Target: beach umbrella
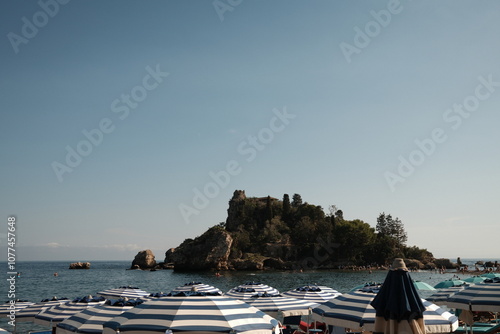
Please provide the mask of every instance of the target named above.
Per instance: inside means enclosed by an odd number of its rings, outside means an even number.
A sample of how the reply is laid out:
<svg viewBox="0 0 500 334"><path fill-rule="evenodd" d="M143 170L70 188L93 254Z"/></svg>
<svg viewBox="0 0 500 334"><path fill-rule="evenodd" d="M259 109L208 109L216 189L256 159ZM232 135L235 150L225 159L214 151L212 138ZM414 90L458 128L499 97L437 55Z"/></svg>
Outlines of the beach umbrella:
<svg viewBox="0 0 500 334"><path fill-rule="evenodd" d="M269 315L276 318L280 314L284 317L302 315L307 315L311 313L311 309L319 305L319 303L287 297L283 297L279 295L273 295L264 294L258 295L244 301L248 303L248 304L257 308Z"/></svg>
<svg viewBox="0 0 500 334"><path fill-rule="evenodd" d="M466 282L462 280L458 279L450 279L448 280L447 280L440 282L434 286L435 289L448 288L455 286L459 286L465 284L466 284Z"/></svg>
<svg viewBox="0 0 500 334"><path fill-rule="evenodd" d="M141 298L149 296L149 293L140 289L137 287L123 286L115 289L110 289L99 292L96 294L109 299L114 299L127 298L132 299Z"/></svg>
<svg viewBox="0 0 500 334"><path fill-rule="evenodd" d="M400 332L415 333L425 333L423 314L426 309L410 276L403 259L398 258L394 260L381 288L370 304L372 305L376 312L375 328L375 332L395 334Z"/></svg>
<svg viewBox="0 0 500 334"><path fill-rule="evenodd" d="M486 273L479 276L489 278L491 279L496 278L500 278L500 274L496 273Z"/></svg>
<svg viewBox="0 0 500 334"><path fill-rule="evenodd" d="M378 290L363 289L363 290L350 291L350 292L343 294L312 309L312 316L314 320L320 321L330 325L346 328L357 329L362 328L365 330L372 330L375 319L375 311L370 304Z"/></svg>
<svg viewBox="0 0 500 334"><path fill-rule="evenodd" d="M434 303L424 299L421 300L425 308L423 316L425 327L427 333L452 333L458 328L459 322L458 318L453 314L440 307Z"/></svg>
<svg viewBox="0 0 500 334"><path fill-rule="evenodd" d="M376 310L370 304L377 294L377 290L373 291L366 289L364 290L352 291L344 294L323 304L312 310L312 315L314 320L324 322L330 325L358 330L361 329L365 331L375 331ZM425 322L425 330L429 333L449 333L454 331L458 326L458 321L457 317L425 299L421 299L425 309L423 314Z"/></svg>
<svg viewBox="0 0 500 334"><path fill-rule="evenodd" d="M200 282L188 282L190 283L185 283L184 285L177 287L171 291L171 293L182 292L186 292L193 291L202 292L217 293L221 295L222 295L222 291L219 289L210 285L204 284Z"/></svg>
<svg viewBox="0 0 500 334"><path fill-rule="evenodd" d="M435 288L429 284L425 282L419 281L413 281L413 285L414 284L416 289L419 290L431 291L435 291L437 289Z"/></svg>
<svg viewBox="0 0 500 334"><path fill-rule="evenodd" d="M148 301L122 314L103 324L103 334L122 333L134 334L147 333L183 332L183 334L231 333L246 334L269 334L278 333L278 321L272 318L256 308L240 300L223 296L210 296L195 294L184 296L177 296L164 297Z"/></svg>
<svg viewBox="0 0 500 334"><path fill-rule="evenodd" d="M50 308L44 310L35 316L34 322L37 324L44 325L50 327L54 327L60 322L81 311L90 307L99 305L104 303L105 299L104 297L98 297L87 296L82 298L76 298L70 302L54 306Z"/></svg>
<svg viewBox="0 0 500 334"><path fill-rule="evenodd" d="M462 290L466 287L470 285L466 284L465 284L464 285L447 288L440 289L426 298L426 300L427 300L434 303L438 305L447 305L447 302L450 297L456 293Z"/></svg>
<svg viewBox="0 0 500 334"><path fill-rule="evenodd" d="M18 300L14 300L8 301L0 306L0 317L7 317L12 313L18 314L17 313L18 311L29 306L34 304L35 303L24 300L16 299Z"/></svg>
<svg viewBox="0 0 500 334"><path fill-rule="evenodd" d="M140 299L119 299L117 300L107 300L104 304L88 308L71 316L58 324L57 325L57 334L90 333L88 334L98 333L102 333L103 329L102 324L120 315L124 312L144 302Z"/></svg>
<svg viewBox="0 0 500 334"><path fill-rule="evenodd" d="M25 322L34 321L36 315L45 310L51 307L59 305L65 303L69 302L70 300L66 298L60 298L54 297L51 299L45 299L37 303L31 305L20 310L16 314L16 322Z"/></svg>
<svg viewBox="0 0 500 334"><path fill-rule="evenodd" d="M481 276L473 276L463 279L463 281L468 283L475 284L480 283L487 279L487 277Z"/></svg>
<svg viewBox="0 0 500 334"><path fill-rule="evenodd" d="M316 303L322 303L341 295L341 293L333 289L327 287L321 286L311 285L313 286L307 285L309 286L302 286L292 290L286 292L282 294L284 297L288 297L310 301Z"/></svg>
<svg viewBox="0 0 500 334"><path fill-rule="evenodd" d="M449 298L446 305L451 308L455 308L464 310L475 311L500 312L500 279L497 279L489 280L470 286L463 290L456 293Z"/></svg>
<svg viewBox="0 0 500 334"><path fill-rule="evenodd" d="M279 294L278 290L270 286L257 282L248 282L235 287L229 291L224 295L240 299L247 299L252 297L255 295L263 294L267 294L274 295Z"/></svg>

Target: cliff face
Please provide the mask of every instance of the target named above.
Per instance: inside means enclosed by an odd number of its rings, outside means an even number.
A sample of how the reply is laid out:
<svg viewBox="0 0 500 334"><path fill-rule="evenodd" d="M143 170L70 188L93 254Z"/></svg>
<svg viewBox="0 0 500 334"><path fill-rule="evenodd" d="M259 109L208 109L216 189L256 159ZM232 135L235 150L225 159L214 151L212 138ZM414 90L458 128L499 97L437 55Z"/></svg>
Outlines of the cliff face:
<svg viewBox="0 0 500 334"><path fill-rule="evenodd" d="M244 214L244 210L246 195L244 190L235 190L232 199L229 201L228 214L225 227L227 231L231 232L236 231L241 223L241 219Z"/></svg>
<svg viewBox="0 0 500 334"><path fill-rule="evenodd" d="M216 226L210 229L202 235L194 240L190 239L185 240L181 245L176 248L168 250L165 255L165 263L173 263L176 270L184 270L188 271L195 270L207 270L211 269L220 270L229 270L229 256L233 240L230 234L221 227Z"/></svg>

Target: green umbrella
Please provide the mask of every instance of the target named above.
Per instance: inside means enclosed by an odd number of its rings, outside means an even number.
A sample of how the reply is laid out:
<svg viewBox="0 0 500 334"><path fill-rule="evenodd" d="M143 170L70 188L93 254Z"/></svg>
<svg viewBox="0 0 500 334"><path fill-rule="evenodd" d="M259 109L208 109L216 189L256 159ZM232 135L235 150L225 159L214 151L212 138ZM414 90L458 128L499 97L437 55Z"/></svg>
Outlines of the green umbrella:
<svg viewBox="0 0 500 334"><path fill-rule="evenodd" d="M419 290L425 290L432 291L437 290L426 282L418 281L413 281L413 283L416 289Z"/></svg>
<svg viewBox="0 0 500 334"><path fill-rule="evenodd" d="M471 277L465 278L463 281L474 284L483 282L488 277L480 276L473 276Z"/></svg>
<svg viewBox="0 0 500 334"><path fill-rule="evenodd" d="M496 273L488 273L480 275L482 277L489 278L493 278L500 277L500 274Z"/></svg>
<svg viewBox="0 0 500 334"><path fill-rule="evenodd" d="M459 286L465 283L467 283L462 280L456 279L451 279L440 282L433 287L437 289L444 288L449 288L455 286Z"/></svg>

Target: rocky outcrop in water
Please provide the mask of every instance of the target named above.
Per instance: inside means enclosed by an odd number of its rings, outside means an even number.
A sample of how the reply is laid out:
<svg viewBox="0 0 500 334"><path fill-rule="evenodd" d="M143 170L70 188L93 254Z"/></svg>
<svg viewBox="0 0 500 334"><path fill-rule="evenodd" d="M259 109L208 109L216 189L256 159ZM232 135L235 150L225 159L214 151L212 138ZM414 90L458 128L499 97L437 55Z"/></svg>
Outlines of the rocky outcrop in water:
<svg viewBox="0 0 500 334"><path fill-rule="evenodd" d="M132 269L140 269L144 270L153 269L155 268L157 264L155 258L155 257L152 251L148 249L149 250L144 250L139 252L135 257L132 263L131 268Z"/></svg>
<svg viewBox="0 0 500 334"><path fill-rule="evenodd" d="M90 269L91 264L89 263L91 262L77 262L73 263L70 263L69 268L70 269Z"/></svg>

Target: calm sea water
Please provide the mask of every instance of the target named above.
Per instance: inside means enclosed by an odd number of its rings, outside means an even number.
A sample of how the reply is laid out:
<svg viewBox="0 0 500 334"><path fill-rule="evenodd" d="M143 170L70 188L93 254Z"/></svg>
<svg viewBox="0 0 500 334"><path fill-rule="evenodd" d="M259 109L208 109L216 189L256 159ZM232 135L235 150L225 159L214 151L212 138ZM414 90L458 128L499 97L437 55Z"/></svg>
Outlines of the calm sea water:
<svg viewBox="0 0 500 334"><path fill-rule="evenodd" d="M367 271L308 271L303 273L285 272L224 272L222 276L217 277L212 273L177 273L170 270L149 271L127 270L131 262L127 261L98 262L93 261L89 270L68 270L69 262L17 262L17 269L21 274L16 283L16 298L35 302L55 296L60 297L66 297L70 299L87 295L93 295L102 290L124 286L134 286L151 293L162 292L169 292L176 287L192 281L200 282L212 285L225 292L238 285L251 281L259 282L270 285L282 292L290 290L303 285L312 284L325 285L344 293L356 286L368 282L384 282L387 271L375 271L371 273ZM451 271L443 274L428 271L410 273L413 279L426 282L433 286L442 281L453 277L456 273ZM26 333L30 330L42 330L47 329L30 323L19 323L16 333ZM0 293L3 297L4 301L8 301L8 287L5 278L0 285ZM12 330L5 319L0 319L0 327ZM464 263L473 264L477 259L462 259ZM56 271L58 276L53 276ZM424 298L427 292L423 292Z"/></svg>

